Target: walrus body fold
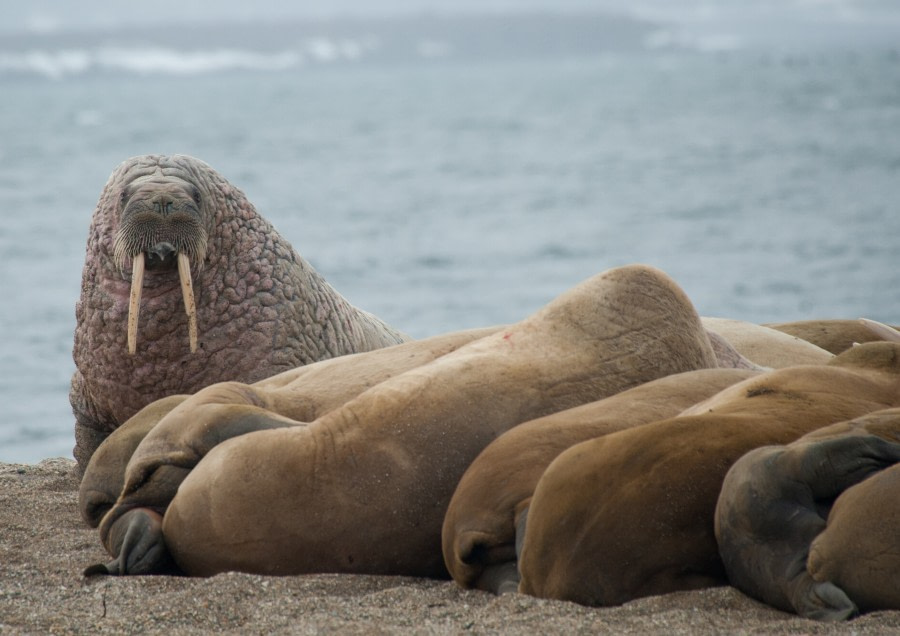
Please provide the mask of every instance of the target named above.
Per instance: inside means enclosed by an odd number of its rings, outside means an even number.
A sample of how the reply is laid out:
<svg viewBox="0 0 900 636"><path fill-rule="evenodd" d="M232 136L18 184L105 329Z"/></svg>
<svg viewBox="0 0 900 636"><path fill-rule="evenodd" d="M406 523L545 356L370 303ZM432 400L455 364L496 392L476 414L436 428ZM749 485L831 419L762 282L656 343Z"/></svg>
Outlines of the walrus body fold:
<svg viewBox="0 0 900 636"><path fill-rule="evenodd" d="M357 309L335 291L248 202L244 194L203 162L187 156L146 155L126 160L114 171L101 194L89 229L73 349L76 368L69 396L76 419L75 456L82 470L103 438L148 403L172 394L192 393L212 383L229 380L252 382L315 361L396 344L407 338L367 312Z"/></svg>
<svg viewBox="0 0 900 636"><path fill-rule="evenodd" d="M788 443L820 427L900 404L900 344L880 342L855 346L825 365L792 367L772 371L735 384L677 417L614 433L573 446L558 456L541 477L529 506L519 564L521 576L519 591L542 597L570 600L589 605L615 605L637 597L726 583L726 575L714 534L714 512L722 483L728 469L745 453L761 446Z"/></svg>
<svg viewBox="0 0 900 636"><path fill-rule="evenodd" d="M197 463L179 486L164 515L161 532L176 564L189 575L209 575L228 570L276 574L315 572L352 572L445 576L439 533L448 501L462 472L491 440L521 422L599 399L665 375L716 365L716 359L695 310L683 292L665 274L646 266L629 266L606 271L571 290L525 320L384 381L305 426L296 426L266 404L248 416L245 410L221 404L216 426L229 426L229 410L247 428L270 428L228 439L199 454L190 449L205 436L202 426L189 426L196 412L183 402L159 425L174 433L167 448L161 436L138 447L127 470L123 495L108 516L156 501L153 474L190 455Z"/></svg>

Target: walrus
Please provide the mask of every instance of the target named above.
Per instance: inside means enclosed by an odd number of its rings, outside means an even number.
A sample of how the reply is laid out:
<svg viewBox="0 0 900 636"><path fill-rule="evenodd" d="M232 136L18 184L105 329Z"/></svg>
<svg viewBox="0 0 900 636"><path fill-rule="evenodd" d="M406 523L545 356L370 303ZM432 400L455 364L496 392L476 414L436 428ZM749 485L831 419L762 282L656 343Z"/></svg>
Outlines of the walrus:
<svg viewBox="0 0 900 636"><path fill-rule="evenodd" d="M833 319L829 320L811 320L766 324L765 326L802 339L837 355L856 344L881 340L896 341L899 327L895 326L891 327L878 322L866 319L850 320Z"/></svg>
<svg viewBox="0 0 900 636"><path fill-rule="evenodd" d="M461 587L480 589L497 593L517 590L519 580L515 554L516 534L537 482L550 462L564 450L577 443L612 432L677 415L681 410L761 371L728 368L689 371L660 378L600 400L523 423L506 432L488 445L463 474L450 501L442 528L442 541L445 563L452 577Z"/></svg>
<svg viewBox="0 0 900 636"><path fill-rule="evenodd" d="M716 366L716 360L696 312L683 291L665 274L648 266L636 265L611 269L582 283L522 321L383 382L306 425L273 411L266 392L236 382L214 385L183 402L153 428L137 448L128 466L121 497L101 522L101 533L121 534L113 526L126 514L143 507L162 513L162 538L178 567L186 574L204 576L230 570L271 574L346 572L447 577L441 550L441 527L447 504L463 471L491 440L521 422L586 403L682 370ZM207 413L215 410L215 427L241 435L221 441L222 433L205 426ZM221 393L219 404L207 402L192 410L191 401L204 402L212 390ZM113 553L121 563L139 560Z"/></svg>
<svg viewBox="0 0 900 636"><path fill-rule="evenodd" d="M878 491L874 475L900 461L900 408L872 412L856 419L818 429L787 445L761 447L747 453L730 468L723 482L715 513L715 534L730 583L749 595L775 607L817 620L843 620L858 613L857 600L862 599L863 609L899 608L897 563L890 555L897 550L896 525L887 525L896 495L896 479L884 482L895 486L888 497L870 497ZM873 590L880 599L892 598L894 605L872 602ZM811 546L814 540L818 547L813 557Z"/></svg>
<svg viewBox="0 0 900 636"><path fill-rule="evenodd" d="M527 512L519 563L521 579L519 591L540 597L569 600L588 605L616 605L638 597L724 584L728 581L714 534L714 513L723 478L730 467L746 452L764 445L785 444L815 429L900 404L900 343L876 342L853 347L824 365L794 366L767 372L729 387L676 417L613 433L573 446L554 459L539 481Z"/></svg>
<svg viewBox="0 0 900 636"><path fill-rule="evenodd" d="M192 393L203 387L226 379L253 382L310 362L400 343L408 338L368 312L355 308L328 284L255 209L242 192L202 161L183 155L149 155L130 158L115 169L102 191L90 224L80 297L77 303L73 355L76 366L69 395L76 421L74 454L81 470L103 438L148 403L172 394Z"/></svg>
<svg viewBox="0 0 900 636"><path fill-rule="evenodd" d="M701 317L702 323L707 330L718 334L731 344L741 355L753 362L764 367L775 368L805 364L824 364L833 358L833 354L803 339L763 326L739 320L711 317Z"/></svg>
<svg viewBox="0 0 900 636"><path fill-rule="evenodd" d="M310 422L331 410L342 405L365 390L391 377L444 355L469 342L498 331L503 326L497 326L452 332L363 353L350 354L305 365L259 381L252 386L263 392L288 415L300 422ZM124 486L125 470L135 450L154 426L191 395L175 395L150 403L110 434L99 446L89 461L79 488L79 509L88 526L97 527L103 517L116 502ZM218 394L216 387L209 387L202 396L194 398L194 407L198 401L208 402Z"/></svg>
<svg viewBox="0 0 900 636"><path fill-rule="evenodd" d="M821 584L830 583L843 590L861 612L880 610L900 609L900 563L897 530L900 525L900 508L897 501L897 494L900 490L900 465L896 463L844 491L836 500L828 516L826 527L810 544L807 569L813 579ZM898 415L894 412L894 427Z"/></svg>

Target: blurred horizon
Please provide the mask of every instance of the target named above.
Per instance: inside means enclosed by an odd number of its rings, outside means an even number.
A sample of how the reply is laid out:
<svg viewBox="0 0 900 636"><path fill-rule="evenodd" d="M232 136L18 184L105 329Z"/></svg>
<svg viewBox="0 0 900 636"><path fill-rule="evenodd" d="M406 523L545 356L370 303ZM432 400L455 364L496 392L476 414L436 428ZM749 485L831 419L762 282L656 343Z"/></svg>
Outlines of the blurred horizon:
<svg viewBox="0 0 900 636"><path fill-rule="evenodd" d="M117 31L152 31L163 38L167 29L180 27L252 25L325 24L358 21L388 22L412 19L443 20L517 16L538 14L573 17L583 15L623 18L657 28L656 44L694 48L696 41L706 42L712 50L772 47L788 49L837 46L894 48L900 45L900 3L890 0L762 0L750 3L739 0L690 0L676 4L662 0L465 0L449 3L438 0L381 0L369 2L342 0L296 4L272 0L258 0L252 4L229 1L213 2L206 0L159 0L151 4L124 4L108 0L83 0L77 4L59 0L36 0L4 7L4 20L0 28L0 48L9 40L20 40L23 36L46 37L79 32L101 33L113 37Z"/></svg>
<svg viewBox="0 0 900 636"><path fill-rule="evenodd" d="M790 0L780 3L765 1L746 6L733 0L687 2L676 10L666 3L650 0L628 3L618 0L585 1L459 2L449 8L433 0L393 0L367 4L345 0L329 4L328 10L316 5L293 6L261 0L249 11L244 4L162 0L151 7L124 7L106 0L87 0L76 7L57 0L39 0L10 8L0 34L0 78L35 77L53 79L97 73L192 75L230 71L277 72L326 65L392 64L552 59L593 59L624 54L751 54L788 63L816 61L823 55L886 52L897 58L900 53L900 8L882 0Z"/></svg>

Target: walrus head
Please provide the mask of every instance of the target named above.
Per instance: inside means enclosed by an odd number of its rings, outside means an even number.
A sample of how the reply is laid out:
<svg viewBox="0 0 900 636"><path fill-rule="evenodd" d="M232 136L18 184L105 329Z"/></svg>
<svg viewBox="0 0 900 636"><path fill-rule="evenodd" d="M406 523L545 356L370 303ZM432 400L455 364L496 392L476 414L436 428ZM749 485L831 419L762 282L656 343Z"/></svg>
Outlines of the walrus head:
<svg viewBox="0 0 900 636"><path fill-rule="evenodd" d="M135 354L141 294L145 269L160 270L177 268L188 322L190 347L192 354L197 348L197 319L190 267L201 268L205 259L207 242L207 234L202 221L202 193L197 186L179 176L155 172L133 179L123 187L120 196L120 226L113 243L114 261L121 271L125 271L130 258L132 265L132 276L128 320L128 349L130 354Z"/></svg>

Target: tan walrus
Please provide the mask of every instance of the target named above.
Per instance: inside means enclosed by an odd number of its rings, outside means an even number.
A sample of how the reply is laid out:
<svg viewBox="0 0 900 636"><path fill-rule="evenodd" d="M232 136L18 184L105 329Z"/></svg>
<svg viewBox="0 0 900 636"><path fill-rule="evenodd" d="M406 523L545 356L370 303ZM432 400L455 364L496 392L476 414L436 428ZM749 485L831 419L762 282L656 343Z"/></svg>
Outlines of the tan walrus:
<svg viewBox="0 0 900 636"><path fill-rule="evenodd" d="M276 574L312 572L355 572L447 576L442 560L440 530L447 504L463 471L488 442L518 423L601 398L662 376L717 364L706 335L688 298L670 278L654 268L637 265L611 269L577 286L525 320L379 384L306 426L271 410L266 392L233 382L209 388L228 396L216 405L200 393L175 408L138 446L128 468L122 496L100 525L111 537L129 533L115 527L124 513L140 508L166 509L161 534L176 563L186 574L205 575L231 570ZM216 412L216 426L227 430L265 429L219 443L222 434L205 428L207 410ZM119 562L141 561L128 555Z"/></svg>
<svg viewBox="0 0 900 636"><path fill-rule="evenodd" d="M255 383L254 388L263 392L290 417L300 422L310 422L345 403L369 388L391 377L431 361L472 341L498 331L500 326L453 332L363 353L347 355L302 366ZM102 442L88 464L79 488L79 507L83 518L92 527L97 527L105 514L112 508L122 491L126 468L135 450L154 426L190 396L176 395L153 402L127 421ZM215 400L219 389L210 388L202 396L193 398L194 408L197 402Z"/></svg>
<svg viewBox="0 0 900 636"><path fill-rule="evenodd" d="M833 358L833 354L803 339L787 334L781 331L752 323L731 319L711 317L701 317L702 323L707 330L715 333L722 337L747 359L758 365L772 369L804 364L824 364Z"/></svg>
<svg viewBox="0 0 900 636"><path fill-rule="evenodd" d="M516 530L521 523L537 482L550 462L563 451L577 443L616 431L669 417L735 383L756 375L761 371L742 369L720 368L689 371L660 378L601 400L523 423L500 436L484 449L466 471L456 488L446 513L442 533L444 560L451 575L459 585L495 592L515 591L519 581L516 559Z"/></svg>
<svg viewBox="0 0 900 636"><path fill-rule="evenodd" d="M807 564L807 570L816 582L832 584L843 590L862 612L900 608L900 541L897 530L900 525L900 507L897 496L900 491L900 465L894 464L846 490L837 498L828 516L826 528L811 542ZM900 413L893 413L895 432ZM895 443L900 441L895 434Z"/></svg>
<svg viewBox="0 0 900 636"><path fill-rule="evenodd" d="M834 320L813 320L779 323L772 323L765 326L782 332L789 335L800 338L832 353L839 354L854 345L874 341L886 340L890 341L896 339L891 336L891 332L896 333L900 327L890 327L881 323L867 319L849 320L832 319Z"/></svg>
<svg viewBox="0 0 900 636"><path fill-rule="evenodd" d="M689 410L690 414L618 432L573 446L554 460L537 485L529 508L519 563L521 578L519 591L541 597L570 600L589 605L614 605L642 596L722 584L727 581L714 534L714 512L722 482L730 466L749 450L769 444L784 444L822 426L900 404L900 343L868 343L847 351L825 365L789 367L765 373L732 386Z"/></svg>
<svg viewBox="0 0 900 636"><path fill-rule="evenodd" d="M716 508L715 529L720 553L731 584L749 595L785 611L820 620L843 620L865 610L900 608L900 576L896 567L900 562L894 555L900 547L895 522L900 520L900 509L897 505L897 472L884 470L900 461L900 408L879 411L816 430L787 445L760 447L744 455L731 467L723 483Z"/></svg>
<svg viewBox="0 0 900 636"><path fill-rule="evenodd" d="M69 398L76 418L74 455L82 471L97 446L108 434L150 402L174 394L192 393L212 383L228 380L251 382L315 361L396 344L407 338L369 313L354 307L325 281L257 211L242 192L204 162L187 156L146 155L129 159L115 169L101 193L89 228L73 348L75 367Z"/></svg>

